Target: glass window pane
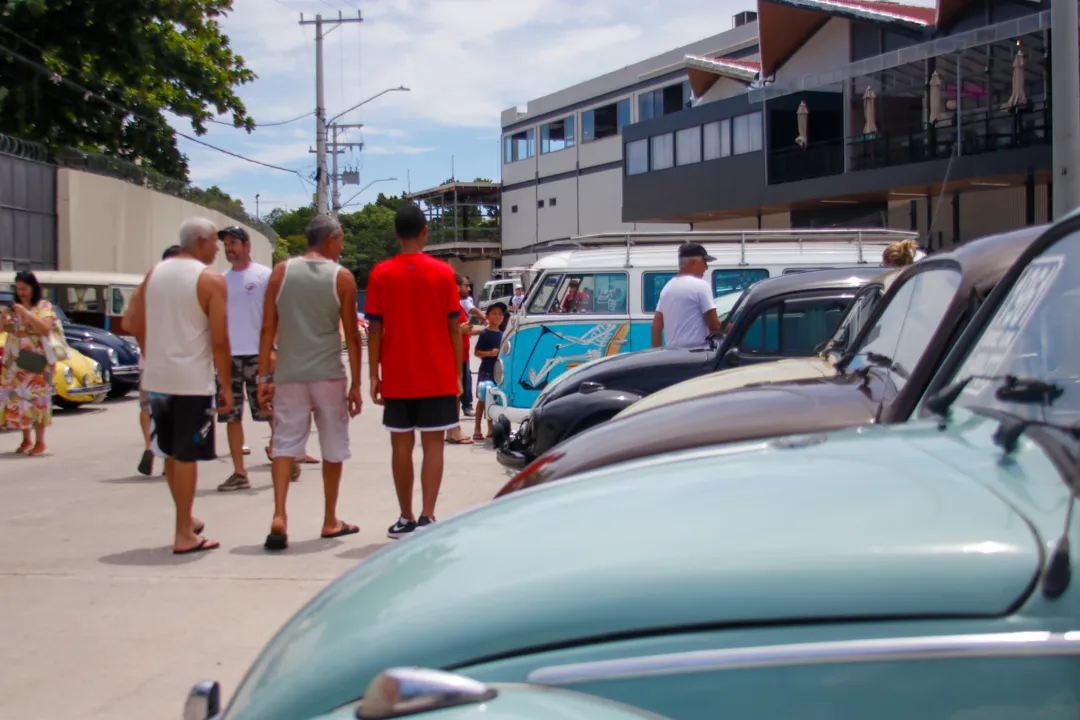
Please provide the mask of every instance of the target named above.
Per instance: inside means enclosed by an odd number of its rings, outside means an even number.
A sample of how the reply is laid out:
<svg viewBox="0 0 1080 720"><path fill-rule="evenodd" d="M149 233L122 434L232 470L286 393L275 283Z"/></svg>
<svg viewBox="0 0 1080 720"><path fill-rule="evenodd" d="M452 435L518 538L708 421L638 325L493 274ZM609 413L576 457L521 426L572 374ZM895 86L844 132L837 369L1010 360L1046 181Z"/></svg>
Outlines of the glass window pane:
<svg viewBox="0 0 1080 720"><path fill-rule="evenodd" d="M595 139L595 116L594 111L590 110L582 113L582 142L588 142Z"/></svg>
<svg viewBox="0 0 1080 720"><path fill-rule="evenodd" d="M793 301L785 301L780 323L781 343L781 355L788 357L808 357L814 354L815 349L834 333L852 297L848 295L840 297L798 299Z"/></svg>
<svg viewBox="0 0 1080 720"><path fill-rule="evenodd" d="M720 122L714 122L703 125L703 159L707 161L717 159L721 157Z"/></svg>
<svg viewBox="0 0 1080 720"><path fill-rule="evenodd" d="M694 127L680 130L676 134L676 161L678 165L685 165L701 162L701 127Z"/></svg>
<svg viewBox="0 0 1080 720"><path fill-rule="evenodd" d="M720 131L721 135L721 157L727 157L731 155L731 123L730 119L721 120L721 127Z"/></svg>
<svg viewBox="0 0 1080 720"><path fill-rule="evenodd" d="M779 331L780 319L780 309L777 304L759 313L752 322L741 339L735 343L741 352L772 355L779 355L780 345L780 335Z"/></svg>
<svg viewBox="0 0 1080 720"><path fill-rule="evenodd" d="M550 132L551 124L550 123L541 126L541 146L540 150L542 154L551 152L550 137Z"/></svg>
<svg viewBox="0 0 1080 720"><path fill-rule="evenodd" d="M513 161L513 141L512 136L506 136L504 139L504 163L509 163Z"/></svg>
<svg viewBox="0 0 1080 720"><path fill-rule="evenodd" d="M653 118L653 100L651 92L641 93L639 97L639 121L649 120Z"/></svg>
<svg viewBox="0 0 1080 720"><path fill-rule="evenodd" d="M549 312L583 314L625 314L627 310L627 275L623 273L574 273L566 275L553 299L547 305Z"/></svg>
<svg viewBox="0 0 1080 720"><path fill-rule="evenodd" d="M627 155L626 159L627 175L636 175L648 172L648 139L643 139L636 141L627 143L626 148Z"/></svg>
<svg viewBox="0 0 1080 720"><path fill-rule="evenodd" d="M535 156L535 133L534 129L530 128L527 132L527 150L526 158Z"/></svg>
<svg viewBox="0 0 1080 720"><path fill-rule="evenodd" d="M655 312L657 307L660 294L663 288L670 280L676 276L676 272L645 272L643 275L643 294L642 299L643 311L647 313Z"/></svg>
<svg viewBox="0 0 1080 720"><path fill-rule="evenodd" d="M617 108L618 120L618 130L621 131L624 126L631 124L631 106L630 99L629 98L619 101Z"/></svg>
<svg viewBox="0 0 1080 720"><path fill-rule="evenodd" d="M762 114L759 112L748 115L749 131L749 139L750 151L759 151L763 149L763 137Z"/></svg>
<svg viewBox="0 0 1080 720"><path fill-rule="evenodd" d="M551 274L543 277L538 288L533 296L528 308L528 312L542 314L548 312L551 306L552 297L562 278L561 274Z"/></svg>
<svg viewBox="0 0 1080 720"><path fill-rule="evenodd" d="M742 154L750 151L751 145L749 116L738 116L733 119L733 154Z"/></svg>
<svg viewBox="0 0 1080 720"><path fill-rule="evenodd" d="M570 116L563 121L564 128L565 144L566 147L572 147L575 142L575 120L574 116Z"/></svg>
<svg viewBox="0 0 1080 720"><path fill-rule="evenodd" d="M714 297L733 292L745 290L753 284L770 276L766 269L744 269L736 270L726 269L724 270L714 270L712 274L713 291Z"/></svg>
<svg viewBox="0 0 1080 720"><path fill-rule="evenodd" d="M673 167L674 161L674 139L672 133L668 133L663 135L655 136L650 139L651 143L651 170L660 170Z"/></svg>

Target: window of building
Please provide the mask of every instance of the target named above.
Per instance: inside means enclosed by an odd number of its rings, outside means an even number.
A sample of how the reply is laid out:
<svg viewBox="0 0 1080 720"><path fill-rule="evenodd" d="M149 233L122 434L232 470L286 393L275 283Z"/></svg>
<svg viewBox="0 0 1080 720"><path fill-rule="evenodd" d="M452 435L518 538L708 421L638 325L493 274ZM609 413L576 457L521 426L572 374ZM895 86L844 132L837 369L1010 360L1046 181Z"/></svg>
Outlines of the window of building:
<svg viewBox="0 0 1080 720"><path fill-rule="evenodd" d="M648 139L643 139L626 144L626 166L628 175L636 175L648 172Z"/></svg>
<svg viewBox="0 0 1080 720"><path fill-rule="evenodd" d="M504 137L504 163L510 163L526 159L534 156L535 152L535 132L532 128Z"/></svg>
<svg viewBox="0 0 1080 720"><path fill-rule="evenodd" d="M702 158L702 142L701 127L694 127L677 131L675 139L675 146L676 164L681 166L700 162Z"/></svg>
<svg viewBox="0 0 1080 720"><path fill-rule="evenodd" d="M690 107L692 103L692 91L688 80L665 87L639 94L639 121L647 120L665 115L674 113Z"/></svg>
<svg viewBox="0 0 1080 720"><path fill-rule="evenodd" d="M557 198L550 198L548 202L548 206L551 207L555 207L557 204Z"/></svg>
<svg viewBox="0 0 1080 720"><path fill-rule="evenodd" d="M546 277L528 311L535 313L616 314L627 314L627 275L623 273L574 273L560 276L558 283L552 283L550 276ZM557 287L557 292L550 292L551 287Z"/></svg>
<svg viewBox="0 0 1080 720"><path fill-rule="evenodd" d="M651 170L660 170L673 167L674 161L674 137L672 133L668 133L650 138L651 146Z"/></svg>
<svg viewBox="0 0 1080 720"><path fill-rule="evenodd" d="M733 270L729 269L723 270L718 269L712 272L713 293L715 297L735 292L740 292L748 288L755 283L769 277L769 272L764 269L747 269Z"/></svg>
<svg viewBox="0 0 1080 720"><path fill-rule="evenodd" d="M581 116L582 124L582 142L589 142L595 140L599 140L619 134L624 126L630 124L630 99L624 99L612 104L584 111Z"/></svg>
<svg viewBox="0 0 1080 720"><path fill-rule="evenodd" d="M725 120L709 123L703 126L703 159L707 161L730 156L731 152L731 120Z"/></svg>
<svg viewBox="0 0 1080 720"><path fill-rule="evenodd" d="M518 214L518 205L513 205L511 208L511 212L516 214L517 212Z"/></svg>
<svg viewBox="0 0 1080 720"><path fill-rule="evenodd" d="M575 146L575 124L574 117L570 116L564 119L541 125L541 154L558 151Z"/></svg>
<svg viewBox="0 0 1080 720"><path fill-rule="evenodd" d="M540 199L537 203L537 207L541 209L545 207L545 201Z"/></svg>
<svg viewBox="0 0 1080 720"><path fill-rule="evenodd" d="M740 154L762 150L762 141L761 112L740 116L732 118L732 154Z"/></svg>

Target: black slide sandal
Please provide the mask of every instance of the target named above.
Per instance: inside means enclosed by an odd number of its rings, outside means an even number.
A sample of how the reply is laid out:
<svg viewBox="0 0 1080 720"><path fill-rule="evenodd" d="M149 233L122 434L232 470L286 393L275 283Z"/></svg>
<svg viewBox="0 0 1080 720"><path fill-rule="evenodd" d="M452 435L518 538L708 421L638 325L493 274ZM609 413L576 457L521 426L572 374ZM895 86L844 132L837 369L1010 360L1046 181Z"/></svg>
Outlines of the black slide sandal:
<svg viewBox="0 0 1080 720"><path fill-rule="evenodd" d="M271 532L267 537L264 544L265 549L273 551L278 551L285 550L288 546L288 538L286 533L281 533Z"/></svg>
<svg viewBox="0 0 1080 720"><path fill-rule="evenodd" d="M201 538L199 544L188 549L180 550L173 549L173 555L182 555L213 550L217 549L221 546L218 542L209 540L205 538Z"/></svg>

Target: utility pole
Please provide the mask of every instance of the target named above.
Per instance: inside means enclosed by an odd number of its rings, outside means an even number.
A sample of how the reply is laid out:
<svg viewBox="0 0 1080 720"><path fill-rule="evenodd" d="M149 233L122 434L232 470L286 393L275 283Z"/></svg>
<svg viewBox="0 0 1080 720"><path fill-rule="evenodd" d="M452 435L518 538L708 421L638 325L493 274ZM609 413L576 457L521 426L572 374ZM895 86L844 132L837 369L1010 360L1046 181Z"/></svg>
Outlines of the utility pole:
<svg viewBox="0 0 1080 720"><path fill-rule="evenodd" d="M1051 0L1052 138L1053 162L1053 219L1057 220L1080 206L1080 104L1077 99L1077 89L1080 85L1080 50L1078 46L1078 15L1077 0Z"/></svg>
<svg viewBox="0 0 1080 720"><path fill-rule="evenodd" d="M331 201L332 214L336 218L341 208L339 193L339 181L341 177L338 171L338 155L344 152L349 148L363 149L363 143L338 142L338 131L355 128L362 128L363 124L334 124L329 126L332 133L331 149L332 161L332 170L330 176L330 180L332 184Z"/></svg>
<svg viewBox="0 0 1080 720"><path fill-rule="evenodd" d="M327 133L326 113L324 95L323 46L324 38L343 24L364 22L359 9L356 18L344 18L340 12L336 20L324 21L322 14L317 14L314 20L305 20L301 13L300 25L315 25L316 63L316 106L317 171L316 212L323 215L328 214L328 176L326 163ZM327 31L323 30L324 22L334 23Z"/></svg>

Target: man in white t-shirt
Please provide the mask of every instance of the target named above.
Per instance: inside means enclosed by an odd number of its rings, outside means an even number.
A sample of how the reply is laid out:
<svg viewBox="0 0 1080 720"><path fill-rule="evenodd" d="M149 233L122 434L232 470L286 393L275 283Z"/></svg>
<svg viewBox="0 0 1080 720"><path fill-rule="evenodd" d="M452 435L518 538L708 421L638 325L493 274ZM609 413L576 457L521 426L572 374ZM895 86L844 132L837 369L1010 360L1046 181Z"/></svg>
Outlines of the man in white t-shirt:
<svg viewBox="0 0 1080 720"><path fill-rule="evenodd" d="M717 315L711 286L703 278L707 270L707 263L715 260L700 244L686 243L679 247L679 274L668 282L661 291L651 330L653 348L663 346L666 334L666 348L698 348L706 346L708 336L722 327Z"/></svg>
<svg viewBox="0 0 1080 720"><path fill-rule="evenodd" d="M245 390L253 420L257 422L271 422L271 414L260 407L257 397L258 358L266 290L272 269L252 261L250 239L244 227L232 226L218 232L231 268L224 273L227 289L227 310L232 361L231 390L233 397L233 410L222 416L221 421L227 423L227 436L234 469L229 478L217 487L219 491L241 490L250 488L244 461L245 448L242 422Z"/></svg>

